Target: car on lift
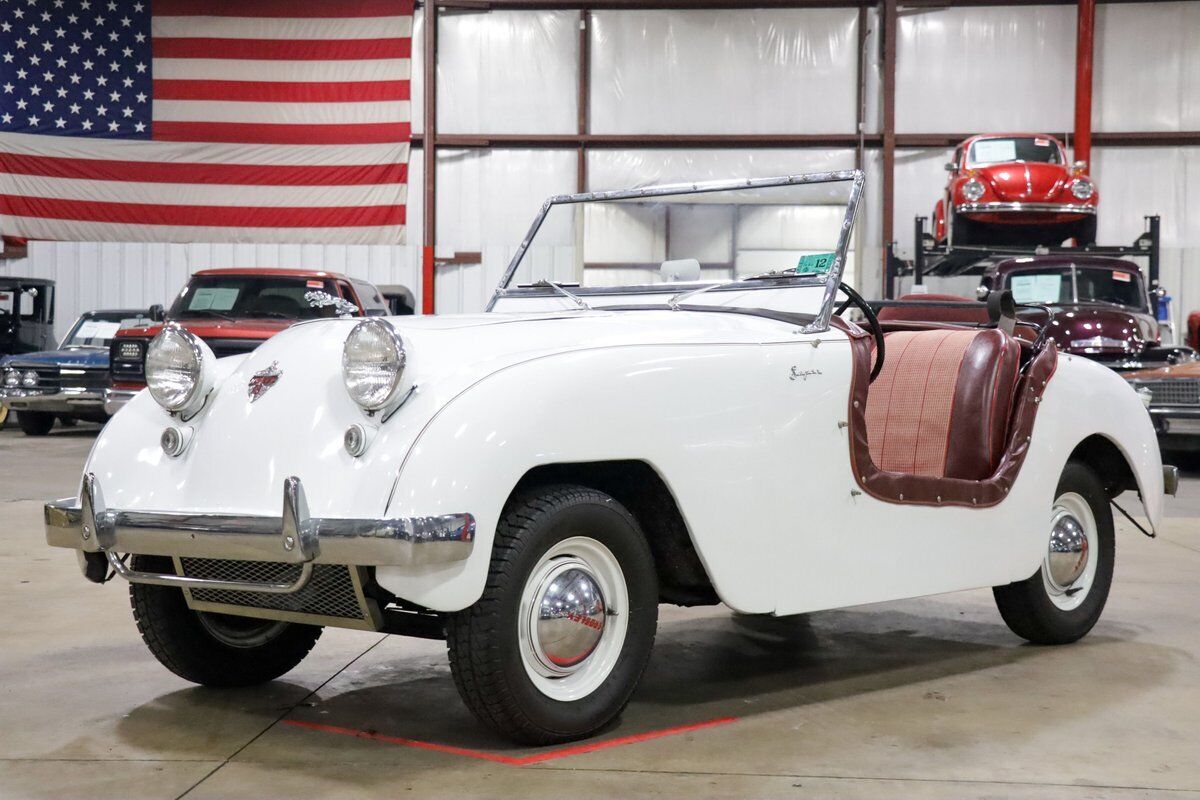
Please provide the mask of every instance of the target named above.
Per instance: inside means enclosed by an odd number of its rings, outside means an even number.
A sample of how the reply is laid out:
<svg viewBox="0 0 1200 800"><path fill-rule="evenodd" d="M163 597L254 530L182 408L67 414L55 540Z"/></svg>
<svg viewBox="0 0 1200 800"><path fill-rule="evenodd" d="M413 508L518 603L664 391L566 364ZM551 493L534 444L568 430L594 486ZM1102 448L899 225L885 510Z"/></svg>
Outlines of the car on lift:
<svg viewBox="0 0 1200 800"><path fill-rule="evenodd" d="M882 321L842 277L865 180L861 170L555 196L542 207L483 314L313 320L297 324L241 357L220 359L196 332L168 324L149 345L145 391L109 422L84 466L79 494L45 506L47 544L77 550L85 577L99 584L116 575L129 583L135 619L151 652L171 671L198 684L229 687L271 681L300 663L327 625L445 639L457 691L482 723L517 741L542 745L596 734L615 720L638 684L655 638L659 604L723 604L743 614L780 616L990 586L1003 619L1021 638L1050 645L1076 641L1097 623L1113 577L1115 535L1110 500L1136 489L1150 531L1161 525L1164 492L1173 492L1178 473L1162 465L1152 426L1136 393L1110 369L1068 354L1014 319L1009 294L996 292L983 325ZM624 230L649 231L628 270L599 269ZM696 281L702 259L727 259L727 277ZM747 251L746 220L774 247ZM854 307L864 325L839 316Z"/></svg>
<svg viewBox="0 0 1200 800"><path fill-rule="evenodd" d="M120 330L111 343L109 386L105 392L104 409L113 415L145 387L145 361L148 343L169 323L190 331L205 342L217 358L251 352L265 340L300 321L332 317L387 315L388 303L376 287L365 281L325 270L257 269L217 269L197 271L157 322L144 326Z"/></svg>
<svg viewBox="0 0 1200 800"><path fill-rule="evenodd" d="M104 409L104 392L108 383L110 345L120 328L149 324L150 319L147 311L127 310L87 311L77 319L57 349L0 358L0 407L16 412L19 426L26 435L41 436L49 433L57 420L68 425L80 420L104 423L109 416Z"/></svg>
<svg viewBox="0 0 1200 800"><path fill-rule="evenodd" d="M1187 346L1163 345L1160 326L1152 309L1141 271L1136 263L1129 260L1081 254L1041 255L996 259L986 265L976 295L982 299L995 290L1010 290L1017 304L1027 306L1019 311L1021 317L1048 323L1047 334L1062 351L1087 357L1119 371L1187 362L1196 359L1196 351Z"/></svg>
<svg viewBox="0 0 1200 800"><path fill-rule="evenodd" d="M945 165L950 178L932 213L934 241L957 247L967 245L1056 245L1071 237L1080 245L1092 245L1096 240L1098 193L1084 162L1069 163L1062 142L1046 134L988 134L969 137L955 148L953 160Z"/></svg>

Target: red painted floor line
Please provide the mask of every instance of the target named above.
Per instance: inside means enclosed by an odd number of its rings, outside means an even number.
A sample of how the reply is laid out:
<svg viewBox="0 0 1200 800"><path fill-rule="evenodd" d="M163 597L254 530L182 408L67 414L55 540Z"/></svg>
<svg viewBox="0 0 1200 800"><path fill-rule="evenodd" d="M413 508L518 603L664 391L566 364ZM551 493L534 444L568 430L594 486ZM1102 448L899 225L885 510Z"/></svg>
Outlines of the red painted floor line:
<svg viewBox="0 0 1200 800"><path fill-rule="evenodd" d="M359 730L300 720L285 720L284 724L307 729L365 739L403 746L445 753L494 762L512 766L524 766L651 740L728 724L737 721L738 717L724 717L697 723L656 730L608 740L559 748L521 757L508 756L477 750L387 735L371 731Z"/></svg>

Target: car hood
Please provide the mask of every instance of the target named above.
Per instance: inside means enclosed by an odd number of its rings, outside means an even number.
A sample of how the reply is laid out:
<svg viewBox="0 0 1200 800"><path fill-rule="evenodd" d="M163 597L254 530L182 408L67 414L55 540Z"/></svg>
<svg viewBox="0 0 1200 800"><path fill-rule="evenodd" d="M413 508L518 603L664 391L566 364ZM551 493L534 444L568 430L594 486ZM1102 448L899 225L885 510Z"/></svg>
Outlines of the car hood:
<svg viewBox="0 0 1200 800"><path fill-rule="evenodd" d="M1053 313L1048 334L1063 351L1084 355L1136 353L1157 342L1157 328L1153 318L1146 314L1105 306L1078 305L1074 306L1050 306Z"/></svg>
<svg viewBox="0 0 1200 800"><path fill-rule="evenodd" d="M1070 178L1068 170L1062 165L1014 162L987 166L975 170L981 179L985 181L1000 200L1012 202L1043 202L1057 199Z"/></svg>
<svg viewBox="0 0 1200 800"><path fill-rule="evenodd" d="M109 357L108 348L67 348L57 350L28 353L0 360L0 365L15 367L41 367L52 366L57 367L104 368L108 366Z"/></svg>
<svg viewBox="0 0 1200 800"><path fill-rule="evenodd" d="M177 324L203 339L250 339L261 340L266 339L296 324L295 320L267 319L239 320L178 320ZM141 338L152 338L163 329L163 324L123 329L117 334L122 337Z"/></svg>

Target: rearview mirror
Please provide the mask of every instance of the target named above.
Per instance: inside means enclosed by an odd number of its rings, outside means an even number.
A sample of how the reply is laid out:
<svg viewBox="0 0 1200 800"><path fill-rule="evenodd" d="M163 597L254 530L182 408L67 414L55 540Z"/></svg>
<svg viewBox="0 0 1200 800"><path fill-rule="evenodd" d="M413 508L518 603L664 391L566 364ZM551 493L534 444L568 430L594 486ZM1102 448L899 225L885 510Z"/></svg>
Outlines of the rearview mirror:
<svg viewBox="0 0 1200 800"><path fill-rule="evenodd" d="M944 169L948 172L954 172L956 168L955 164L952 162L948 162L944 164Z"/></svg>
<svg viewBox="0 0 1200 800"><path fill-rule="evenodd" d="M148 311L148 315L153 322L161 322L165 319L164 307L160 304L154 304L149 307Z"/></svg>
<svg viewBox="0 0 1200 800"><path fill-rule="evenodd" d="M976 288L976 298L981 301L986 300L990 292L989 287L985 285L981 285Z"/></svg>

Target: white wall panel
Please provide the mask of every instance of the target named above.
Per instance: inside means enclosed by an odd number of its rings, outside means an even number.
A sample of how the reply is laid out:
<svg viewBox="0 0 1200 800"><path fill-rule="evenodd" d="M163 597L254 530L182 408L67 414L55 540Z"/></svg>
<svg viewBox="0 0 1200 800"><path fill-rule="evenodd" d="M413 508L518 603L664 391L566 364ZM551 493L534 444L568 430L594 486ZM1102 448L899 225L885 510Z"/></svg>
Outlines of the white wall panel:
<svg viewBox="0 0 1200 800"><path fill-rule="evenodd" d="M857 11L848 9L760 10L598 12L594 14L591 124L594 133L806 133L853 132L855 121L855 70L857 59Z"/></svg>
<svg viewBox="0 0 1200 800"><path fill-rule="evenodd" d="M1068 5L1044 6L958 7L907 12L900 17L897 58L896 124L898 132L993 131L1069 131L1073 117L1075 7Z"/></svg>
<svg viewBox="0 0 1200 800"><path fill-rule="evenodd" d="M576 157L573 150L443 150L438 151L438 246L457 251L479 251L486 246L498 245L517 246L545 200L550 195L573 192L575 188Z"/></svg>
<svg viewBox="0 0 1200 800"><path fill-rule="evenodd" d="M1111 3L1098 6L1097 18L1093 111L1094 129L1104 131L1175 131L1200 130L1200 2L1137 3Z"/></svg>
<svg viewBox="0 0 1200 800"><path fill-rule="evenodd" d="M578 31L579 11L493 11L489 12L442 13L439 18L438 79L439 96L438 123L441 133L575 133L577 126Z"/></svg>

